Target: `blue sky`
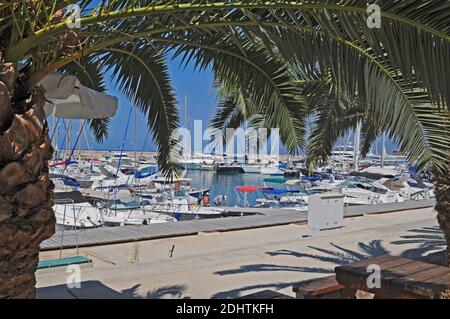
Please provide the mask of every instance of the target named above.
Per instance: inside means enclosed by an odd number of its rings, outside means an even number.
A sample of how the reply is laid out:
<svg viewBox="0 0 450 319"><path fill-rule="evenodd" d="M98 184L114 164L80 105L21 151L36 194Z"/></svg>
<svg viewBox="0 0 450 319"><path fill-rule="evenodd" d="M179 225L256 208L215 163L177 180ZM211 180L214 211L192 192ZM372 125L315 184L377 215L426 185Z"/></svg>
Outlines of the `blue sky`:
<svg viewBox="0 0 450 319"><path fill-rule="evenodd" d="M202 71L194 70L192 65L185 67L179 65L179 61L176 60L169 63L169 69L180 109L181 125L184 125L184 105L185 95L188 99L188 128L192 130L194 120L203 120L205 130L211 119L214 114L217 103L217 97L213 84L213 78L210 71ZM121 92L114 87L114 83L107 80L108 94L118 97L119 101L119 108L117 113L111 121L109 137L103 144L92 143L93 149L119 150L123 143L127 121L132 103L129 99L121 94ZM146 120L142 113L136 110L136 147L139 152L142 149L148 132ZM125 140L125 150L134 150L134 112L131 119L129 131ZM154 151L155 147L152 141L152 136L151 134L144 150L150 151ZM82 148L87 148L85 138L83 136L80 141ZM78 133L79 123L74 123L74 136ZM89 132L88 139L92 140ZM62 129L61 135L65 135Z"/></svg>
<svg viewBox="0 0 450 319"><path fill-rule="evenodd" d="M169 63L169 69L180 109L180 124L184 127L184 97L188 96L188 127L193 133L193 126L194 120L203 120L203 129L205 130L209 124L217 106L217 95L213 86L213 78L210 71L201 71L195 70L191 64L186 67L179 65L179 61L175 60ZM119 101L119 108L117 113L111 122L109 137L101 144L95 143L88 129L86 133L89 141L89 148L84 136L81 137L77 148L118 151L122 146L124 138L127 121L132 103L127 97L123 96L119 90L115 89L114 85L111 81L107 80L108 94L118 97ZM124 149L142 151L145 142L145 151L156 151L152 138L152 133L147 140L148 131L145 117L137 109L136 114L136 122L134 122L134 112L131 118L129 131L125 139ZM73 121L73 139L74 141L79 130L78 121ZM387 147L388 151L393 151L395 146L389 141ZM60 142L65 134L63 129L61 130ZM136 148L135 146L134 131L136 131ZM282 147L281 152L285 153Z"/></svg>

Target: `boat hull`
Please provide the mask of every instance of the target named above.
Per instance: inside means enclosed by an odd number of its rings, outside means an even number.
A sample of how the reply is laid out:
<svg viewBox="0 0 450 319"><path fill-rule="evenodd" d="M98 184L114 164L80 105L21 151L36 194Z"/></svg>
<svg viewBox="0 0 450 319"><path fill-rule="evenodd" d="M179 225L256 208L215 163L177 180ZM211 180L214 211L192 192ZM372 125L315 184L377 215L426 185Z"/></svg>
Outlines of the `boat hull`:
<svg viewBox="0 0 450 319"><path fill-rule="evenodd" d="M220 166L216 168L216 172L220 174L239 174L244 172L241 166Z"/></svg>
<svg viewBox="0 0 450 319"><path fill-rule="evenodd" d="M261 168L260 166L252 165L242 165L242 171L243 169L244 173L251 174L260 174L261 172Z"/></svg>

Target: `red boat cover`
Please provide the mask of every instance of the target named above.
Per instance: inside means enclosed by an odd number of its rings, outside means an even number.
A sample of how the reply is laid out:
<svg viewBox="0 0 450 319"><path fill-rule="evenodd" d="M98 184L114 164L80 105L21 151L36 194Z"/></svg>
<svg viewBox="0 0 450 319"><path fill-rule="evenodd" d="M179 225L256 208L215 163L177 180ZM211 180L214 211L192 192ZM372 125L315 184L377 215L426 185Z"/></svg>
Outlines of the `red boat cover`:
<svg viewBox="0 0 450 319"><path fill-rule="evenodd" d="M58 166L66 165L69 161L68 160L65 160L51 164L48 165L48 167L52 168Z"/></svg>
<svg viewBox="0 0 450 319"><path fill-rule="evenodd" d="M235 188L237 189L236 190L243 193L249 193L254 192L258 190L271 190L274 188L268 188L261 186L239 186Z"/></svg>

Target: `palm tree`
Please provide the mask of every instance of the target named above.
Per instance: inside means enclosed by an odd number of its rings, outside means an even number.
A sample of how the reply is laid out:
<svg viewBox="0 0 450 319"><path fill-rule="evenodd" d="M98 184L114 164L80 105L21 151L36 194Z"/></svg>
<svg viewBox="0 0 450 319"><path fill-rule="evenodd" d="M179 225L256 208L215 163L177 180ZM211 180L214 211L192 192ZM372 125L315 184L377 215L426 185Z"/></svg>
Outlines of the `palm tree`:
<svg viewBox="0 0 450 319"><path fill-rule="evenodd" d="M176 101L167 69L167 58L180 56L183 65L193 61L198 69L211 68L229 98L228 104L236 104L237 99L248 102L250 112L260 114L258 122L280 129L283 141L293 152L305 144L305 122L308 112L306 101L288 65L307 65L312 69L320 62L321 74L329 75L340 92L347 92L349 100L362 99L381 123L388 123L391 132L420 164L432 164L442 177L447 165L447 137L440 116L428 116L437 112L448 112L449 89L448 80L441 71L449 68L449 6L447 1L419 1L415 1L378 1L382 6L383 28L373 31L366 26L366 2L361 0L272 1L140 0L107 1L23 0L0 4L1 99L0 136L0 297L34 297L34 276L40 243L54 232L54 219L51 208L52 184L48 178L47 162L52 153L43 109L45 94L38 84L49 72L58 71L75 74L83 84L102 90L105 73L111 75L118 88L145 114L159 150L158 163L168 175L173 169L171 150L176 142L171 137L178 124ZM93 120L90 125L99 141L107 135L107 121ZM82 15L74 22L65 16L67 5L80 4ZM443 227L449 234L450 215L440 214ZM411 129L410 134L401 133L405 127ZM420 42L422 50L414 50Z"/></svg>
<svg viewBox="0 0 450 319"><path fill-rule="evenodd" d="M206 1L112 1L83 1L26 0L0 3L0 99L0 287L0 297L20 298L35 296L35 273L40 243L54 234L55 220L52 210L53 185L48 176L47 162L53 154L44 112L45 93L39 83L50 72L57 71L76 75L82 84L100 91L104 90L105 76L110 76L116 85L146 117L159 151L158 164L169 177L176 167L171 157L177 139L172 138L179 121L174 91L169 76L167 64L169 59L180 57L182 66L194 61L197 69L211 68L217 80L230 88L246 87L253 98L265 105L284 110L293 118L297 118L296 113L304 107L298 96L300 92L290 77L287 66L279 60L274 59L267 49L255 45L247 39L241 42L244 27L258 28L258 23L246 16L244 8L234 7L232 3L211 4ZM108 134L108 120L90 120L90 126L99 142ZM74 20L69 16L68 5L79 4L82 13ZM280 126L275 117L273 125ZM299 125L297 136L302 133Z"/></svg>
<svg viewBox="0 0 450 319"><path fill-rule="evenodd" d="M385 131L399 145L411 162L421 169L429 169L433 171L436 194L438 220L447 242L447 260L450 264L450 143L449 92L450 78L447 73L450 68L450 5L449 1L376 1L381 8L381 28L371 28L367 22L366 1L309 1L295 11L287 4L282 8L273 8L266 13L264 23L282 22L284 27L268 25L263 29L251 31L260 44L272 51L274 55L290 64L291 75L298 83L307 102L306 115L312 121L311 134L307 135L308 144L286 145L292 154L301 149L306 151L310 168L322 162L326 162L337 139L356 127L359 122L363 124L362 152L367 153L375 140ZM225 97L212 124L215 128L238 127L245 121L257 126L266 126L267 113L265 109L248 97L246 92L227 91L226 86L221 95ZM289 125L284 125L280 130L283 141L289 140Z"/></svg>

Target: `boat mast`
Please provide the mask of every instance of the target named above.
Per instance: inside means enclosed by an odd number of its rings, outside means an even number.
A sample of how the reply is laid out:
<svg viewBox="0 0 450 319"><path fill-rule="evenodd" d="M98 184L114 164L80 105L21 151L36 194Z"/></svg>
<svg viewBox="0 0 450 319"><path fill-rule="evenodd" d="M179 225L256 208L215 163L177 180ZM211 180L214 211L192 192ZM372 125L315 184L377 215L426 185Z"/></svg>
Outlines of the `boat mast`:
<svg viewBox="0 0 450 319"><path fill-rule="evenodd" d="M354 170L357 171L359 170L359 160L360 146L361 128L361 122L358 122L357 127L355 131L354 142Z"/></svg>
<svg viewBox="0 0 450 319"><path fill-rule="evenodd" d="M382 134L381 149L381 166L383 169L385 160L386 152L386 134L384 133Z"/></svg>
<svg viewBox="0 0 450 319"><path fill-rule="evenodd" d="M59 155L59 144L60 134L60 130L61 124L58 124L57 127L57 129L55 143L55 161L58 161Z"/></svg>
<svg viewBox="0 0 450 319"><path fill-rule="evenodd" d="M79 133L81 136L84 132L84 119L81 119L79 123L80 127L80 131ZM82 145L82 140L80 140L78 148L79 148L79 152L78 156L80 163L81 161ZM78 164L78 168L80 169L80 167Z"/></svg>
<svg viewBox="0 0 450 319"><path fill-rule="evenodd" d="M187 126L187 114L188 102L188 98L186 94L185 99L185 119L184 124L185 132L186 134ZM184 137L184 141L185 143L184 148L184 152L183 152L185 156L185 170L187 174L187 156L188 156L186 152L188 148L187 145L187 139L185 135Z"/></svg>
<svg viewBox="0 0 450 319"><path fill-rule="evenodd" d="M68 141L67 145L68 145L67 149L69 150L69 155L70 153L70 151L72 147L72 120L69 120L69 126L68 124L69 129L68 136Z"/></svg>
<svg viewBox="0 0 450 319"><path fill-rule="evenodd" d="M56 107L54 104L52 114L52 130L53 134L55 133L56 121ZM53 144L53 146L56 150L56 144L54 140L52 142Z"/></svg>
<svg viewBox="0 0 450 319"><path fill-rule="evenodd" d="M133 131L134 139L134 150L135 166L135 170L136 172L138 167L137 150L137 115L136 111L137 112L136 108L134 108L134 127ZM140 160L139 161L140 163Z"/></svg>

